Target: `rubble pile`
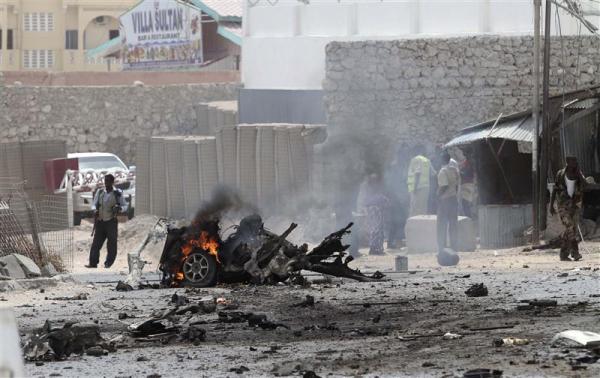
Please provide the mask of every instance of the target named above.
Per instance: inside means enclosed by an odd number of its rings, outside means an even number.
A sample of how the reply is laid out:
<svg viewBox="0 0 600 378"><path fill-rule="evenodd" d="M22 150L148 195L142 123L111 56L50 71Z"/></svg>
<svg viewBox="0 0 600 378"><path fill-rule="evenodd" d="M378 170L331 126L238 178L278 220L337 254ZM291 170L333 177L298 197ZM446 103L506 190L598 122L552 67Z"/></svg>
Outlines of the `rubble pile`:
<svg viewBox="0 0 600 378"><path fill-rule="evenodd" d="M114 341L107 341L102 338L97 324L91 323L67 322L61 327L54 323L47 320L43 326L39 329L35 330L25 343L23 349L25 359L29 361L44 361L61 360L66 358L73 354L81 355L85 353L89 355L105 355L116 350Z"/></svg>
<svg viewBox="0 0 600 378"><path fill-rule="evenodd" d="M46 262L42 268L39 267L33 259L21 254L14 253L1 257L0 258L0 280L17 279L25 279L43 277L41 276L49 277L56 276L58 272L54 265L50 262Z"/></svg>
<svg viewBox="0 0 600 378"><path fill-rule="evenodd" d="M139 341L151 341L156 340L166 343L171 341L190 342L196 345L206 340L207 332L205 328L208 324L219 323L247 323L248 327L269 330L280 328L291 329L287 325L270 321L265 314L257 314L250 312L236 311L238 305L223 298L217 298L210 296L194 297L194 291L188 291L188 296L179 294L173 294L166 308L156 310L148 317L143 320L130 324L127 328L127 335Z"/></svg>

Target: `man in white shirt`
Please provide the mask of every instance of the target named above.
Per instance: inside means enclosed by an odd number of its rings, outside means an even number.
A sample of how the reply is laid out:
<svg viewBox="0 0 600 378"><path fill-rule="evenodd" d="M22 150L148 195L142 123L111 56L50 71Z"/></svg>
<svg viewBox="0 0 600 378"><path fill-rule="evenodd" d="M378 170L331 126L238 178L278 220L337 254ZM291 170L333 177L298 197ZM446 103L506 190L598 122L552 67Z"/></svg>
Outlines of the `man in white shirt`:
<svg viewBox="0 0 600 378"><path fill-rule="evenodd" d="M443 151L442 161L445 165L440 170L437 176L438 184L438 190L437 233L438 250L441 254L446 247L448 233L450 238L450 247L457 252L457 247L458 205L459 171L451 162L451 158L447 151Z"/></svg>
<svg viewBox="0 0 600 378"><path fill-rule="evenodd" d="M113 175L107 174L104 178L105 187L97 191L94 197L92 208L95 212L94 235L89 257L89 264L84 266L88 268L97 268L100 256L100 250L106 240L107 242L107 251L108 251L104 265L105 268L110 268L116 259L117 253L118 224L117 217L118 213L125 210L126 206L121 190L113 187L115 179Z"/></svg>

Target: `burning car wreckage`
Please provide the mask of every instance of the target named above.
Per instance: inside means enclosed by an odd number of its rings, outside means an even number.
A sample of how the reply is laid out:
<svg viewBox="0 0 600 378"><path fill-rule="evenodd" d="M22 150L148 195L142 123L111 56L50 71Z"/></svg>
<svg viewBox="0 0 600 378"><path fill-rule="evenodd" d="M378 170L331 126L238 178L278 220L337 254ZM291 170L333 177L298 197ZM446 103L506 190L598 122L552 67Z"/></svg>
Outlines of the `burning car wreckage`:
<svg viewBox="0 0 600 378"><path fill-rule="evenodd" d="M321 243L310 251L307 244L296 246L286 239L298 225L293 223L280 236L266 229L259 215L254 214L243 218L233 234L222 241L220 235L220 220L215 217L198 217L189 227L169 228L158 268L162 273L162 285L173 287L185 286L200 287L213 286L218 283L248 282L258 284L270 284L289 280L301 279L300 271L304 270L366 282L381 280L385 276L378 271L369 277L347 265L354 259L345 252L351 246L342 244L342 236L350 233L351 223L344 228L327 236Z"/></svg>
<svg viewBox="0 0 600 378"><path fill-rule="evenodd" d="M349 245L342 244L342 237L350 233L351 223L344 228L327 236L319 245L309 251L307 243L298 247L286 239L297 226L293 222L286 231L278 235L264 228L260 215L251 215L242 219L231 235L222 241L220 235L220 223L218 217L199 217L188 227L168 228L159 268L162 273L162 287L189 287L188 296L173 293L167 308L154 310L148 318L127 325L127 337L122 334L106 340L100 333L99 324L68 321L63 324L48 321L40 328L34 331L24 344L25 358L30 361L62 360L73 354L86 354L92 356L102 356L127 346L128 340L169 342L175 339L196 344L206 340L206 331L203 327L207 322L203 315L214 313L219 305L220 310L236 310L238 305L211 296L199 298L192 297L197 293L194 288L213 286L219 283L240 283L271 284L288 280L294 283L304 283L300 271L305 270L367 282L378 281L385 277L379 271L369 276L347 266L354 258L345 255ZM290 327L269 320L266 315L237 311L218 311L217 323L247 323L249 327L270 330ZM307 300L300 305L314 305L314 298L307 295ZM151 238L151 232L138 251L139 253ZM128 319L128 314L121 313L118 319Z"/></svg>

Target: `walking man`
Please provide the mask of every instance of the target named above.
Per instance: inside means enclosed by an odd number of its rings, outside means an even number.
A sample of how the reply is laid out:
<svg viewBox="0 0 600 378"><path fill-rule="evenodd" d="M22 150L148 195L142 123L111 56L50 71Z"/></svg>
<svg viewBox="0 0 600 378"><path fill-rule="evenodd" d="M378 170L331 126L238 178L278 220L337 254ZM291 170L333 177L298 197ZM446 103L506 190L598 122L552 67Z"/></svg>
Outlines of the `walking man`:
<svg viewBox="0 0 600 378"><path fill-rule="evenodd" d="M414 156L410 162L408 170L407 183L410 196L410 216L423 215L428 213L428 204L430 185L430 173L432 170L431 161L425 156L425 150L423 146L419 145L414 148Z"/></svg>
<svg viewBox="0 0 600 378"><path fill-rule="evenodd" d="M583 191L586 181L578 165L576 157L566 157L566 166L556 174L555 183L551 197L550 210L551 215L555 215L556 211L554 205L556 200L558 208L558 213L565 230L561 235L560 261L571 261L570 256L576 261L582 258L578 248L577 230L580 212L583 204Z"/></svg>
<svg viewBox="0 0 600 378"><path fill-rule="evenodd" d="M366 218L369 236L369 255L384 255L384 249L385 211L389 206L389 202L384 189L381 175L377 173L372 173L366 179L361 186L358 204L360 208L366 211L367 218Z"/></svg>
<svg viewBox="0 0 600 378"><path fill-rule="evenodd" d="M455 165L451 164L451 158L447 151L444 151L442 155L442 161L444 165L440 170L437 177L438 184L437 231L438 250L441 254L446 247L447 239L447 234L449 234L450 240L450 247L457 252L458 237L457 233L458 217L458 200L459 172Z"/></svg>
<svg viewBox="0 0 600 378"><path fill-rule="evenodd" d="M88 268L97 268L100 257L100 250L107 239L107 251L108 251L104 265L105 268L110 268L113 264L116 258L117 252L117 247L118 227L117 214L126 209L121 190L113 187L115 179L113 175L107 174L104 178L105 187L97 191L93 201L92 208L95 212L95 219L92 245L90 251Z"/></svg>

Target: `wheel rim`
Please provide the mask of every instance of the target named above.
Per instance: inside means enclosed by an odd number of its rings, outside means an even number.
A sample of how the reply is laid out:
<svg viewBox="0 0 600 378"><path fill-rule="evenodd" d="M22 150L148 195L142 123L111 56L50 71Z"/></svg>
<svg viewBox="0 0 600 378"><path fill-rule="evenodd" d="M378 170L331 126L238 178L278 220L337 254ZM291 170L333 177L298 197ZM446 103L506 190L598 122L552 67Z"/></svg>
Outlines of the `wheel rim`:
<svg viewBox="0 0 600 378"><path fill-rule="evenodd" d="M185 261L183 265L183 271L185 279L191 282L199 282L203 280L208 276L209 272L209 264L208 260L204 255L199 253L196 253L189 256Z"/></svg>

